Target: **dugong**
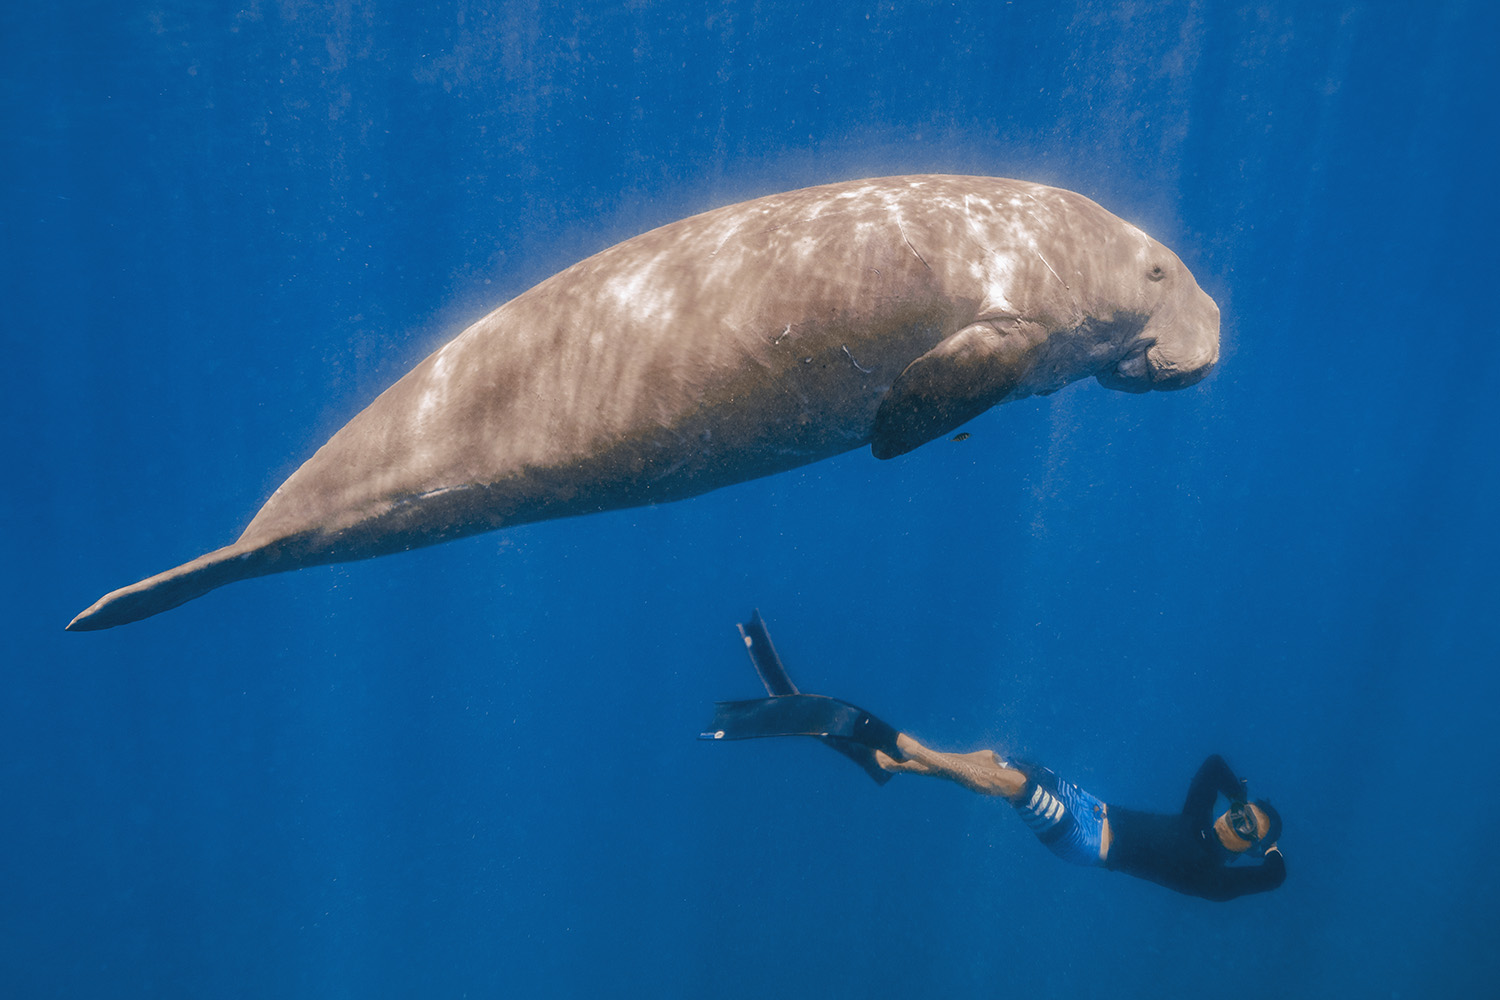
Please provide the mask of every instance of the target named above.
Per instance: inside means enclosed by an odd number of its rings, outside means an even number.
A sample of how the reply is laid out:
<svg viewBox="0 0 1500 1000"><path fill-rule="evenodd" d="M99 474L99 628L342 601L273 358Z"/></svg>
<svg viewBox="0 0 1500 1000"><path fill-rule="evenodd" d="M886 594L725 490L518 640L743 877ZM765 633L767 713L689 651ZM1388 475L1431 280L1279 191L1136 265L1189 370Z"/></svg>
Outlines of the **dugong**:
<svg viewBox="0 0 1500 1000"><path fill-rule="evenodd" d="M1218 358L1219 309L1171 250L1079 194L1033 183L989 177L922 175L851 181L771 195L683 219L615 245L547 279L483 317L404 376L341 429L277 489L234 543L107 595L72 620L68 630L104 629L152 616L233 581L315 565L383 555L512 525L685 498L868 446L880 460L900 456L1001 403L1050 392L1086 376L1127 392L1188 387L1206 376Z"/></svg>

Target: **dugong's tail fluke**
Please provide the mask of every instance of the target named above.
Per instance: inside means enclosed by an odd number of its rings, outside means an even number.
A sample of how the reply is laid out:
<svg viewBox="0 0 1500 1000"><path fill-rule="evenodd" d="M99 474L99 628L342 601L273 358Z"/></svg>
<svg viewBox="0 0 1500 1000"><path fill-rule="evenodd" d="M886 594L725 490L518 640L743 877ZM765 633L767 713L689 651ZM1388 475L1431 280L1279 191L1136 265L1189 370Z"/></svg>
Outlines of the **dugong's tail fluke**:
<svg viewBox="0 0 1500 1000"><path fill-rule="evenodd" d="M101 630L137 621L176 607L226 584L265 574L268 570L261 550L254 546L236 543L208 553L179 566L107 594L73 619L65 628L70 631Z"/></svg>

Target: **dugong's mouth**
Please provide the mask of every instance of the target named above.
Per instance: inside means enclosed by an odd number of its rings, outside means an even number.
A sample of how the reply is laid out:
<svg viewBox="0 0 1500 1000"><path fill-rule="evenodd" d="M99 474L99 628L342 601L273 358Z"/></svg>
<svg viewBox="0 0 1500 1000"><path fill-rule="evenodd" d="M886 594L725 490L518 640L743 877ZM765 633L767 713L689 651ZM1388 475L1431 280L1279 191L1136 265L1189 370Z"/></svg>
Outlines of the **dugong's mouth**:
<svg viewBox="0 0 1500 1000"><path fill-rule="evenodd" d="M1113 365L1098 372L1096 376L1099 383L1110 389L1134 393L1185 388L1199 382L1210 374L1217 360L1217 350L1186 359L1176 359L1158 344L1146 341Z"/></svg>
<svg viewBox="0 0 1500 1000"><path fill-rule="evenodd" d="M1119 391L1138 393L1148 392L1153 388L1150 368L1146 358L1148 347L1144 345L1119 361L1112 367L1101 370L1096 375L1098 382L1107 388Z"/></svg>

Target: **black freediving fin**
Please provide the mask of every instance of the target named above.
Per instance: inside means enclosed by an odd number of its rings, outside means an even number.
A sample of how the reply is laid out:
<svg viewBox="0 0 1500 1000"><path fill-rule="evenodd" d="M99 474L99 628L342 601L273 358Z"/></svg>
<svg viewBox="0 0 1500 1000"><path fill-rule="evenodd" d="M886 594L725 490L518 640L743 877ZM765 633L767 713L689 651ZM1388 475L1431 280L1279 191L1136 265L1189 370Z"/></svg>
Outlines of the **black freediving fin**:
<svg viewBox="0 0 1500 1000"><path fill-rule="evenodd" d="M764 621L758 609L754 609L749 622L737 625L752 663L769 696L794 695L799 693L775 650Z"/></svg>
<svg viewBox="0 0 1500 1000"><path fill-rule="evenodd" d="M776 652L763 620L757 609L749 622L738 625L752 663L771 698L717 703L713 720L699 738L707 740L730 740L799 735L811 736L855 762L876 782L883 785L893 775L881 768L874 757L877 749L898 760L906 759L896 745L897 731L876 717L852 704L828 697L799 693Z"/></svg>

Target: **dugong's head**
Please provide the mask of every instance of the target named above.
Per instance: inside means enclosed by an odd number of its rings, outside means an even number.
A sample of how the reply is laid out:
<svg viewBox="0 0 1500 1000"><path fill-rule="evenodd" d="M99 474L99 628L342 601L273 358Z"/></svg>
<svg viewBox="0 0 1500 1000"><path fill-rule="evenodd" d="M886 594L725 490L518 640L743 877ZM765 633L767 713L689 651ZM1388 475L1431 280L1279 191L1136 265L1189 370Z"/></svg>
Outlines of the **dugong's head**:
<svg viewBox="0 0 1500 1000"><path fill-rule="evenodd" d="M1184 388L1205 378L1219 359L1220 312L1213 299L1199 287L1191 272L1172 251L1142 232L1133 259L1114 276L1121 286L1112 290L1123 310L1145 318L1144 325L1125 347L1126 354L1095 374L1098 381L1108 388L1131 392Z"/></svg>

